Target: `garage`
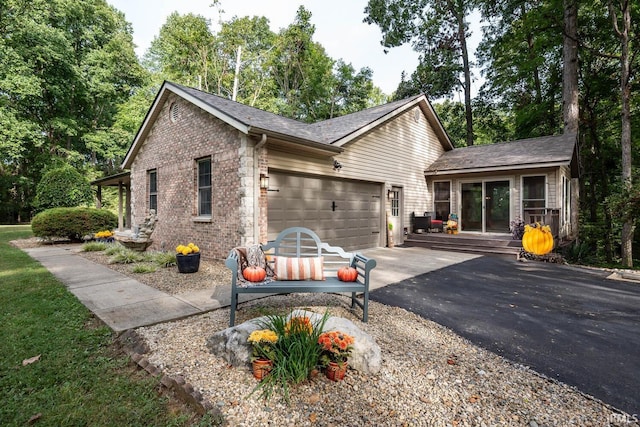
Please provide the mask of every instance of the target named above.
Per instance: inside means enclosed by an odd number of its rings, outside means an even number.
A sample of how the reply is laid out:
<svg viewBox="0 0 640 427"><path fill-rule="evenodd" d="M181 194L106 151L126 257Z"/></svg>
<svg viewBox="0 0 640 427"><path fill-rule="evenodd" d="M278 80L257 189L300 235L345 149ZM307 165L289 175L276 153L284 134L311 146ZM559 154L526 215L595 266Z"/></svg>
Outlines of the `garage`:
<svg viewBox="0 0 640 427"><path fill-rule="evenodd" d="M280 231L288 227L301 226L309 228L317 233L321 239L335 246L340 246L348 250L361 249L380 246L381 214L381 185L373 183L270 172L270 188L268 196L268 239L274 239Z"/></svg>

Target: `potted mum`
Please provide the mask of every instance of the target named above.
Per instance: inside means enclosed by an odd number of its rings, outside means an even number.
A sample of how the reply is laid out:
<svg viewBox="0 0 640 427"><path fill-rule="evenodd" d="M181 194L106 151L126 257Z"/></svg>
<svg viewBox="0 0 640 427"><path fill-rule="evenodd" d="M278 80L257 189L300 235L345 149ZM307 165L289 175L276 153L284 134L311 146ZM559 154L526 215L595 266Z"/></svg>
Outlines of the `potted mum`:
<svg viewBox="0 0 640 427"><path fill-rule="evenodd" d="M328 378L334 381L338 381L343 379L346 373L347 367L347 361L353 349L354 337L339 331L329 331L321 334L318 339L318 343L321 348L320 364L325 367L325 371Z"/></svg>
<svg viewBox="0 0 640 427"><path fill-rule="evenodd" d="M110 243L114 241L114 234L112 231L108 230L104 230L94 234L94 239L99 242Z"/></svg>
<svg viewBox="0 0 640 427"><path fill-rule="evenodd" d="M178 267L178 271L181 273L194 273L199 270L200 258L200 252L199 247L192 243L187 244L189 245L178 245L176 248L176 263Z"/></svg>
<svg viewBox="0 0 640 427"><path fill-rule="evenodd" d="M248 342L250 342L252 347L252 368L254 377L259 380L265 377L271 370L273 366L273 361L275 357L275 351L274 347L278 340L278 336L273 330L267 329L253 331L248 338Z"/></svg>

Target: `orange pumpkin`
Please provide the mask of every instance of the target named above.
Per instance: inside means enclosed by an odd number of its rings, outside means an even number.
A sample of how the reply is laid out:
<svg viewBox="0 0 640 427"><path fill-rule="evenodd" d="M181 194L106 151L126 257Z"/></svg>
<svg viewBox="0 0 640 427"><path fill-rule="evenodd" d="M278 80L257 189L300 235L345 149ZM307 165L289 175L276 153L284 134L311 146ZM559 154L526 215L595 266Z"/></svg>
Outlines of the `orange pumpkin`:
<svg viewBox="0 0 640 427"><path fill-rule="evenodd" d="M247 280L251 282L262 282L266 276L266 272L264 268L257 266L248 266L242 271L243 277Z"/></svg>
<svg viewBox="0 0 640 427"><path fill-rule="evenodd" d="M538 223L531 225L525 225L525 231L522 240L522 244L525 251L537 255L544 255L550 252L553 248L554 242L552 234L548 225L542 226Z"/></svg>
<svg viewBox="0 0 640 427"><path fill-rule="evenodd" d="M343 266L345 267L343 267L339 268L337 272L337 276L340 281L351 282L357 281L358 273L356 269L357 268Z"/></svg>

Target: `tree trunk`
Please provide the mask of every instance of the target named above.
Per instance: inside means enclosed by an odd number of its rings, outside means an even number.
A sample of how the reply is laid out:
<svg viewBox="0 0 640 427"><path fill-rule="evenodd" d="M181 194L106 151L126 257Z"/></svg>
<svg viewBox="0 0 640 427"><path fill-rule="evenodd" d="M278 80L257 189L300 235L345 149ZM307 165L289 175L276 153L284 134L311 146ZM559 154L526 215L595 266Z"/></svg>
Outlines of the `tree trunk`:
<svg viewBox="0 0 640 427"><path fill-rule="evenodd" d="M563 105L564 133L578 133L579 123L579 104L578 81L577 11L577 0L564 0L564 14L563 23L564 27L563 36Z"/></svg>
<svg viewBox="0 0 640 427"><path fill-rule="evenodd" d="M621 54L620 58L621 70L620 84L621 94L621 137L622 159L622 182L625 189L629 191L632 187L632 162L631 139L631 109L630 105L631 89L631 83L630 78L631 72L630 49L631 15L629 0L620 0L618 4L620 6L621 22L619 23L615 8L611 0L609 0L609 9L615 31L620 40ZM633 256L632 245L635 227L633 217L624 220L621 236L621 248L622 264L627 267L633 267Z"/></svg>
<svg viewBox="0 0 640 427"><path fill-rule="evenodd" d="M462 57L463 63L464 83L465 111L466 125L466 142L467 146L472 146L474 143L473 120L471 101L471 76L469 58L465 30L464 13L454 11L458 25L458 37L461 47Z"/></svg>

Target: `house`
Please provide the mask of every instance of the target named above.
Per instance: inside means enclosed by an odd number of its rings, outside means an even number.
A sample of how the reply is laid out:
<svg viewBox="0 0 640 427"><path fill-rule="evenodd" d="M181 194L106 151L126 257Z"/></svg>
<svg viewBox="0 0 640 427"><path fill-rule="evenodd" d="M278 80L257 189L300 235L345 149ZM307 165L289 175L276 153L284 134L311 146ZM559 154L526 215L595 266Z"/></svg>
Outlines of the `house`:
<svg viewBox="0 0 640 427"><path fill-rule="evenodd" d="M554 235L560 238L569 238L577 234L578 196L578 167L577 134L564 134L557 136L549 136L488 145L471 146L448 151L426 168L425 174L433 199L434 209L438 217L446 219L451 211L458 214L460 231L490 233L503 233L508 230L510 221L518 217L529 223L539 222L551 225Z"/></svg>
<svg viewBox="0 0 640 427"><path fill-rule="evenodd" d="M529 153L547 156L533 164L521 148L511 157L506 148L504 155L510 162L473 166L453 146L426 97L420 95L313 124L302 123L171 82L164 82L125 157L122 167L130 170L130 211L132 225L141 222L151 209L156 209L158 221L153 237L155 246L168 248L190 241L197 243L205 256L223 259L234 246L268 241L288 226L306 226L317 232L321 239L350 250L386 245L389 222L397 245L403 242L405 230L409 230L412 214L435 210L444 216L449 212L460 212L463 231L508 232L508 227L498 227L477 212L484 197L498 195L509 209L500 204L502 222L523 214L521 206L542 209L557 207L562 210L568 199L562 196L571 186L559 188L565 177L574 176L575 158L567 158L563 148L554 159L542 149ZM472 147L486 160L497 160L482 147ZM492 206L488 218L495 218L498 207ZM567 230L571 223L568 218L562 225ZM544 176L544 184L531 178ZM522 169L515 162L517 157L522 161Z"/></svg>

